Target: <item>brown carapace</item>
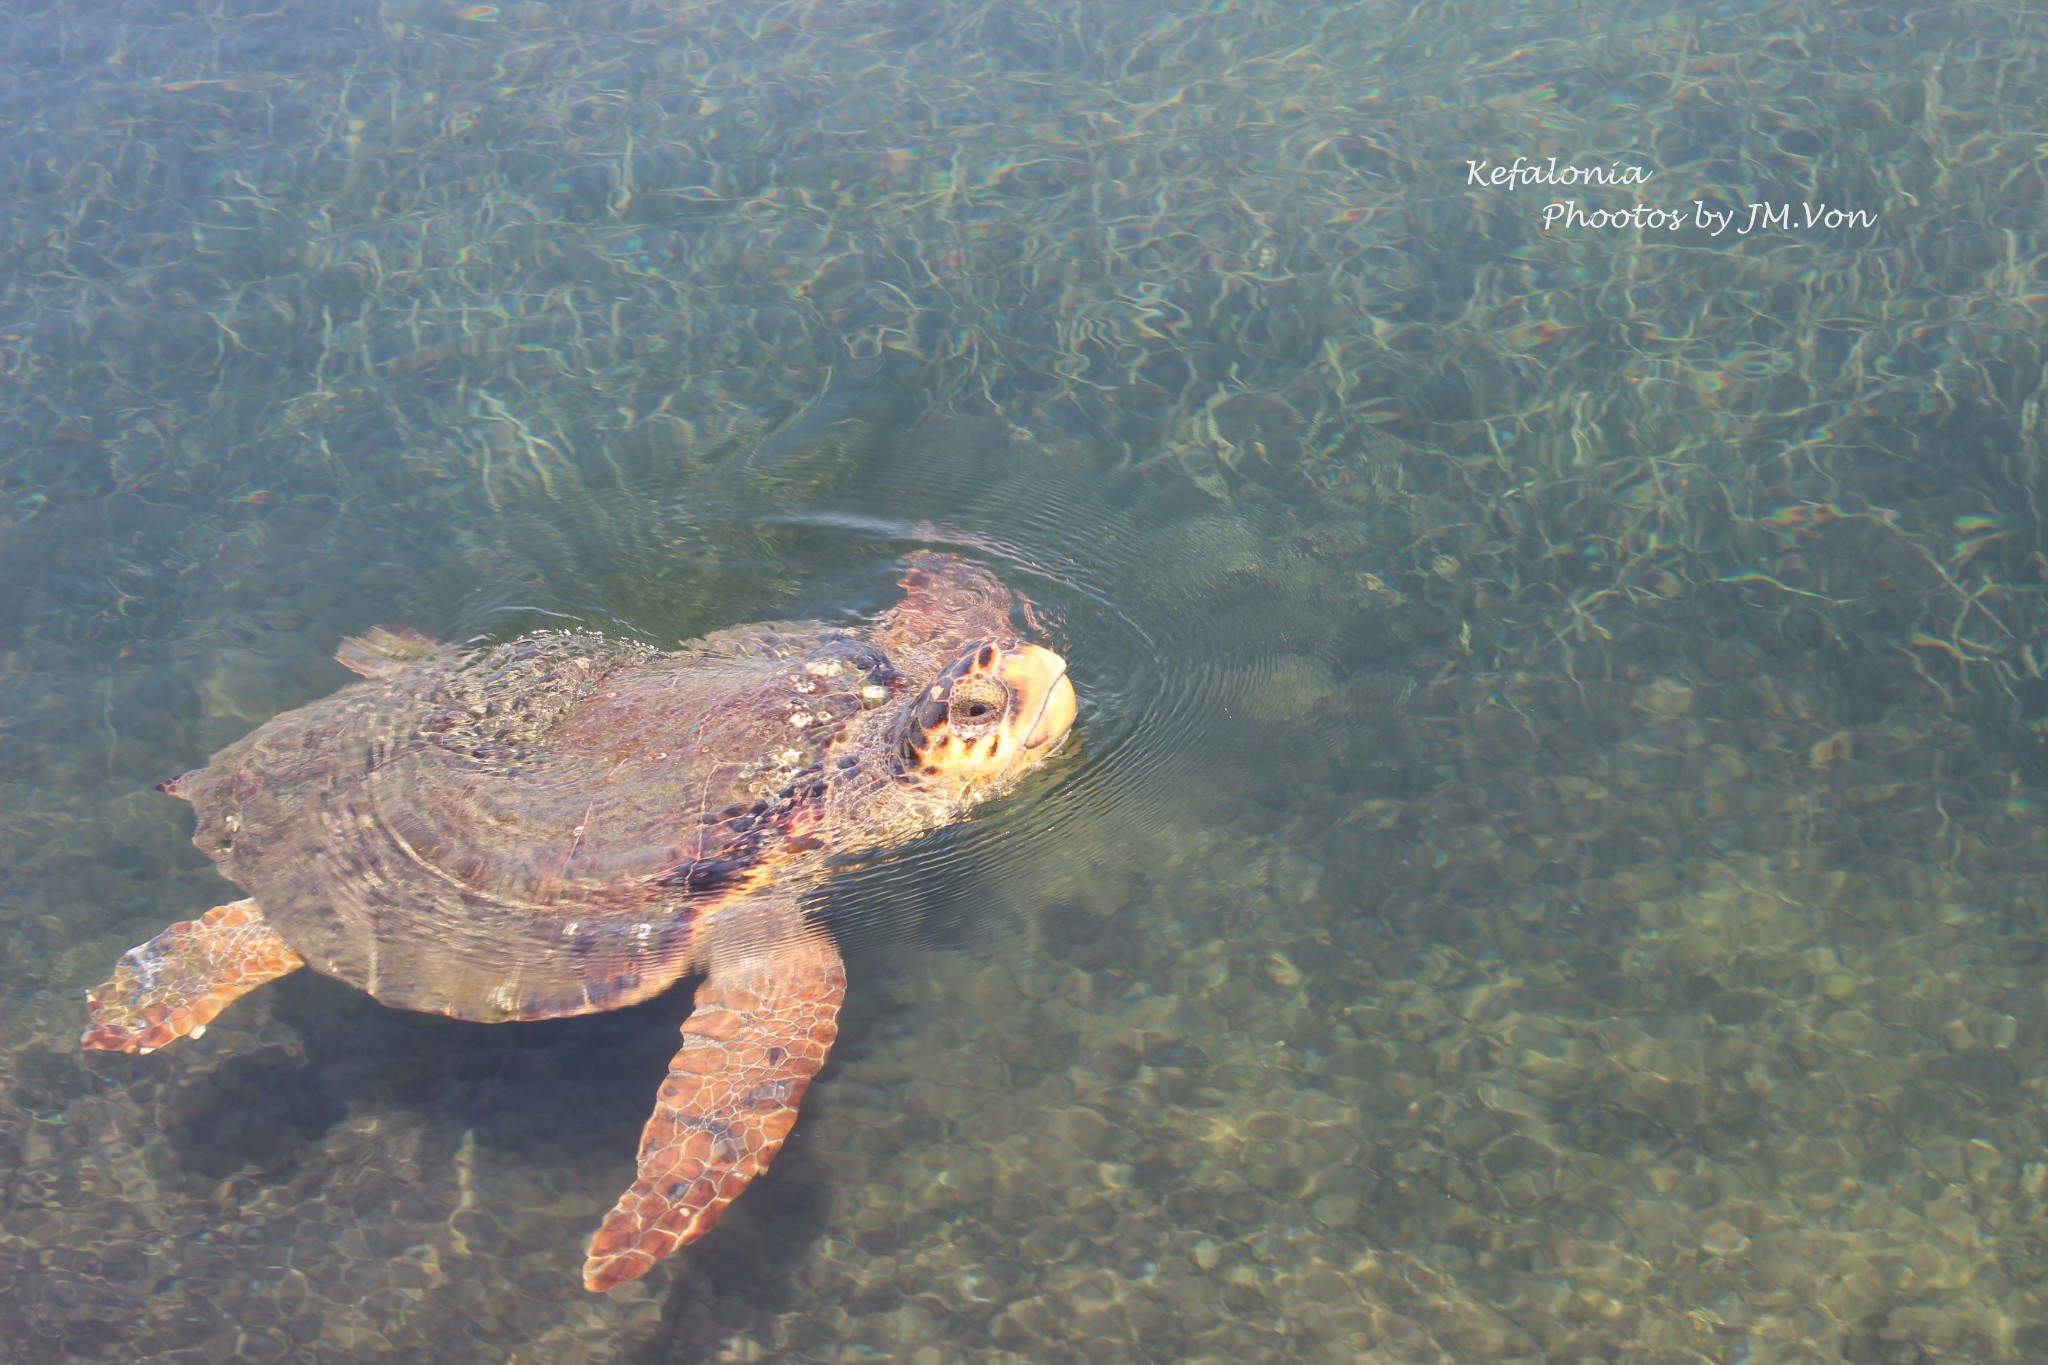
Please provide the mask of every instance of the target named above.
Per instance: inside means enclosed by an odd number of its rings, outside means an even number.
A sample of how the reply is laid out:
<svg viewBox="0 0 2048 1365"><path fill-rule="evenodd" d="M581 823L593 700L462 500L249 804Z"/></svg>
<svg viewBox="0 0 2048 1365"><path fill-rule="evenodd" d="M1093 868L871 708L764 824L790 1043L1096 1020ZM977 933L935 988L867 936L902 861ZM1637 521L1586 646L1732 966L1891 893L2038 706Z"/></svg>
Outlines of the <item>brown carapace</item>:
<svg viewBox="0 0 2048 1365"><path fill-rule="evenodd" d="M275 719L163 788L196 807L196 842L248 896L171 927L123 955L111 979L89 993L85 1048L144 1053L193 1035L243 993L304 965L360 987L386 1004L484 1022L546 1018L620 1008L702 972L693 1011L641 1139L636 1179L594 1234L583 1277L596 1292L642 1275L660 1258L702 1234L778 1150L834 1040L846 976L835 944L799 904L826 876L828 856L893 845L961 818L973 805L1007 791L1060 746L1077 712L1064 660L1019 631L1020 600L984 569L948 555L912 556L901 601L864 631L798 622L735 627L669 652L586 633L545 632L486 649L458 649L397 626L344 642L336 657L365 680Z"/></svg>

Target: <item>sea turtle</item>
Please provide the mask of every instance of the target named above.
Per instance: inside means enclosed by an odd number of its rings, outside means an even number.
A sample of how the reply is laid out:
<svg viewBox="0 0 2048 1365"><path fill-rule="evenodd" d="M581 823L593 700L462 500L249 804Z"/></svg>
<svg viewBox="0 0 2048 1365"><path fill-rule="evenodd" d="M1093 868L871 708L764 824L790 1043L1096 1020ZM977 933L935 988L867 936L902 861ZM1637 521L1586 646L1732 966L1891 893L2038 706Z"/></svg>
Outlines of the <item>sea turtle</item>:
<svg viewBox="0 0 2048 1365"><path fill-rule="evenodd" d="M583 1275L593 1292L630 1280L708 1228L778 1150L835 1037L846 975L833 941L799 906L838 854L890 845L961 818L974 804L1008 790L1062 744L1077 711L1064 660L1019 631L1024 604L983 567L928 551L910 558L902 600L862 631L809 622L737 626L668 652L587 632L545 631L490 648L458 649L398 626L344 641L336 658L366 679L274 719L163 788L197 808L195 841L248 896L176 925L123 955L111 979L89 993L85 1048L144 1053L191 1035L248 990L305 965L360 987L385 1004L477 1021L529 1020L609 1010L649 998L690 972L704 975L639 1148L637 1178L596 1230Z"/></svg>

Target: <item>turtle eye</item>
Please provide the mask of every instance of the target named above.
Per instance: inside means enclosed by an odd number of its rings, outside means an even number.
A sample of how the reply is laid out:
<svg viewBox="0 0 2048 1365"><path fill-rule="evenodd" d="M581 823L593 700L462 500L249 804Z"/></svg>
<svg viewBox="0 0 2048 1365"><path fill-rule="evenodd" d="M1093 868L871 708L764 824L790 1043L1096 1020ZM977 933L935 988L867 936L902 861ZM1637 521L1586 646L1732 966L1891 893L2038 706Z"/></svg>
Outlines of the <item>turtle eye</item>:
<svg viewBox="0 0 2048 1365"><path fill-rule="evenodd" d="M1008 699L1003 684L983 675L970 675L955 684L947 704L947 722L955 736L971 741L989 732L1001 721Z"/></svg>

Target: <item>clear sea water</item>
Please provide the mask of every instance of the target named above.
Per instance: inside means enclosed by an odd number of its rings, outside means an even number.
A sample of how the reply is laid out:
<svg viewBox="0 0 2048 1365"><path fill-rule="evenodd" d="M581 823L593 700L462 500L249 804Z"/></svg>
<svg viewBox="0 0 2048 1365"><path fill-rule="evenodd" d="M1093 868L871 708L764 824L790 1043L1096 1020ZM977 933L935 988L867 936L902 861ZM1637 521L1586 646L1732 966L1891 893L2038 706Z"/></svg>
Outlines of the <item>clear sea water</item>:
<svg viewBox="0 0 2048 1365"><path fill-rule="evenodd" d="M0 14L0 1348L7 1362L1627 1362L1633 1365L2026 1361L2048 1354L2048 720L2046 11L2032 4L1719 4L542 0L16 0ZM339 636L395 620L456 640L572 623L670 645L740 621L872 615L916 548L972 556L1030 597L1080 687L1079 744L1035 783L970 823L847 871L818 906L852 963L846 1028L789 1147L711 1236L609 1297L580 1290L582 1243L619 1190L690 993L589 1019L487 1027L398 1012L306 972L261 989L194 1040L142 1059L80 1052L84 996L126 947L235 894L189 844L190 814L153 785L349 677L329 657Z"/></svg>

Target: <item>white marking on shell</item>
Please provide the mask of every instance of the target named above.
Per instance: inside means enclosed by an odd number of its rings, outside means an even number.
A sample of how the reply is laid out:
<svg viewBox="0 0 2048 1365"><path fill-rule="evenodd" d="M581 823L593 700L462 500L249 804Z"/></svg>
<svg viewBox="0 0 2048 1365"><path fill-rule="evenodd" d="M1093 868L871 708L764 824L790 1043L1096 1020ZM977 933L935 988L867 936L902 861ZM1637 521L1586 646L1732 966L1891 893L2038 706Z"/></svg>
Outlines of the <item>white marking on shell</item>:
<svg viewBox="0 0 2048 1365"><path fill-rule="evenodd" d="M648 922L641 922L634 925L634 933L636 938L644 944L652 937L654 926Z"/></svg>
<svg viewBox="0 0 2048 1365"><path fill-rule="evenodd" d="M154 990L159 983L163 965L162 959L141 952L139 947L124 952L118 964L129 968L135 973L139 987L145 991Z"/></svg>
<svg viewBox="0 0 2048 1365"><path fill-rule="evenodd" d="M208 1027L205 1023L194 1026L187 1035L193 1040L197 1040L203 1037Z"/></svg>

